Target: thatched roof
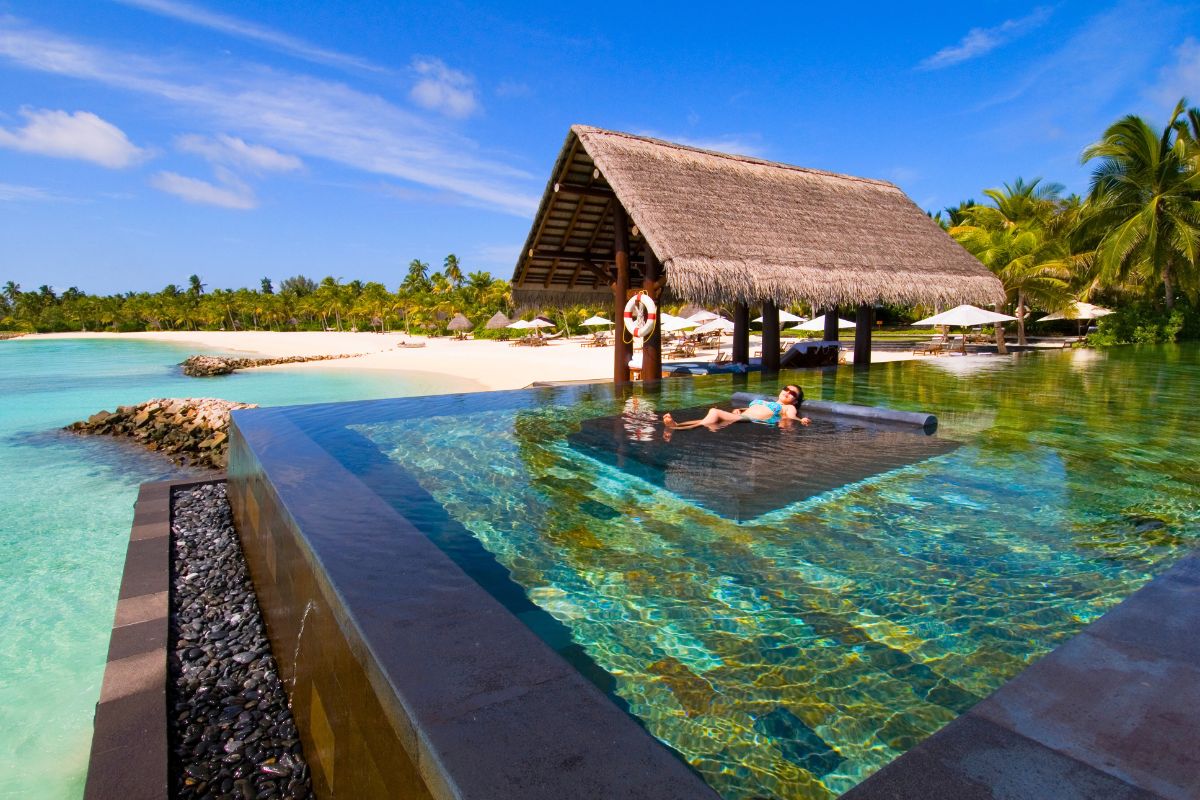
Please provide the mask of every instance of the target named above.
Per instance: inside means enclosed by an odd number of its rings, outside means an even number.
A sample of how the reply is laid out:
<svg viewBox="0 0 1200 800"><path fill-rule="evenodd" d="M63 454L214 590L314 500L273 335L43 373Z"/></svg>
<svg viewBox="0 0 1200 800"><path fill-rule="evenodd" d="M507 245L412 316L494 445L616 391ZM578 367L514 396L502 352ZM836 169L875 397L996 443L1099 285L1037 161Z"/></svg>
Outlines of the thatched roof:
<svg viewBox="0 0 1200 800"><path fill-rule="evenodd" d="M511 320L502 312L498 312L491 317L485 325L485 328L491 330L505 328L510 324Z"/></svg>
<svg viewBox="0 0 1200 800"><path fill-rule="evenodd" d="M473 329L474 325L470 320L460 313L456 313L455 315L448 325L448 330L459 331L469 330Z"/></svg>
<svg viewBox="0 0 1200 800"><path fill-rule="evenodd" d="M647 246L663 264L670 296L701 304L773 300L783 306L803 301L820 307L888 302L931 305L1003 302L1000 281L950 237L894 184L702 150L653 139L578 125L572 127L556 163L512 280L517 302L541 305L587 304L610 298L609 279L614 249L613 204L623 206L638 234L630 237L632 280L638 286Z"/></svg>

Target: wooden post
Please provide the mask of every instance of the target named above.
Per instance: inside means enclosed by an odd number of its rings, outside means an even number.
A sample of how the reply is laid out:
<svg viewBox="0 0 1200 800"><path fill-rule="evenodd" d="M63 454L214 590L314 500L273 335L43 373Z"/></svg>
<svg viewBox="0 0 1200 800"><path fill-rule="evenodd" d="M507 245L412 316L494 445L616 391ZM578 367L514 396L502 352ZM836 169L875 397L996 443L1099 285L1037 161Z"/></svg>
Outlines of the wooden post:
<svg viewBox="0 0 1200 800"><path fill-rule="evenodd" d="M831 307L824 310L824 330L823 339L826 341L839 341L838 311L836 307Z"/></svg>
<svg viewBox="0 0 1200 800"><path fill-rule="evenodd" d="M613 204L615 280L613 284L615 324L614 337L614 383L621 386L630 382L629 363L632 351L632 344L628 339L629 335L624 326L624 310L630 285L629 267L628 219L624 208L618 203Z"/></svg>
<svg viewBox="0 0 1200 800"><path fill-rule="evenodd" d="M762 373L767 374L778 373L780 368L780 336L779 307L772 301L764 301L762 310L763 320L762 351Z"/></svg>
<svg viewBox="0 0 1200 800"><path fill-rule="evenodd" d="M651 334L643 343L641 379L645 383L656 383L662 379L662 358L661 337L662 333L661 318L662 312L660 308L659 317ZM645 251L645 266L643 291L659 306L661 285L660 276L661 264L646 242Z"/></svg>
<svg viewBox="0 0 1200 800"><path fill-rule="evenodd" d="M865 303L857 308L854 353L854 367L868 367L871 362L871 349L872 329L874 322L874 306Z"/></svg>
<svg viewBox="0 0 1200 800"><path fill-rule="evenodd" d="M748 365L750 358L749 335L749 324L750 320L748 303L736 303L734 307L733 320L735 326L732 345L732 362Z"/></svg>

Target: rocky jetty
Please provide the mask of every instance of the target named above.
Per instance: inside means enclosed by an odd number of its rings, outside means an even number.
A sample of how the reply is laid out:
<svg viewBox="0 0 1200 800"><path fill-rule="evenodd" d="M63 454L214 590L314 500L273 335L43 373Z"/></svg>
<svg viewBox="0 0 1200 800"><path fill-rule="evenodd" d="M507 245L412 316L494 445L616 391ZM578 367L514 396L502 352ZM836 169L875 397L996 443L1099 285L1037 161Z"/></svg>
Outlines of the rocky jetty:
<svg viewBox="0 0 1200 800"><path fill-rule="evenodd" d="M364 354L341 354L334 355L296 356L273 358L239 358L220 356L197 355L189 357L180 364L185 375L196 377L209 377L229 374L236 370L276 365L353 358L359 357Z"/></svg>
<svg viewBox="0 0 1200 800"><path fill-rule="evenodd" d="M17 338L26 334L19 332L0 332L0 340L4 340Z"/></svg>
<svg viewBox="0 0 1200 800"><path fill-rule="evenodd" d="M128 437L142 443L149 449L164 453L178 464L224 470L227 460L229 418L232 410L258 406L210 398L169 399L153 399L137 405L119 407L113 412L101 411L82 421L67 426L66 430L84 434L99 434Z"/></svg>
<svg viewBox="0 0 1200 800"><path fill-rule="evenodd" d="M173 798L291 798L302 800L312 797L309 771L234 527L223 481L176 491L172 521L173 558L168 667L169 738L174 757L172 767Z"/></svg>

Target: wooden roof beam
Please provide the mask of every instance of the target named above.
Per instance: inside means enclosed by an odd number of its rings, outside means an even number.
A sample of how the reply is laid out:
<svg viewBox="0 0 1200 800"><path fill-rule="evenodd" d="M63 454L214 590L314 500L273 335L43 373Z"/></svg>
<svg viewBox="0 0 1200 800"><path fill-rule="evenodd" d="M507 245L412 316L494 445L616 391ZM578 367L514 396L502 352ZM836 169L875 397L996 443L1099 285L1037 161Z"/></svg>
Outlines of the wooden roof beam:
<svg viewBox="0 0 1200 800"><path fill-rule="evenodd" d="M573 194L582 196L609 199L615 197L614 191L610 188L594 186L590 186L562 183L555 183L554 188L555 193L568 194Z"/></svg>

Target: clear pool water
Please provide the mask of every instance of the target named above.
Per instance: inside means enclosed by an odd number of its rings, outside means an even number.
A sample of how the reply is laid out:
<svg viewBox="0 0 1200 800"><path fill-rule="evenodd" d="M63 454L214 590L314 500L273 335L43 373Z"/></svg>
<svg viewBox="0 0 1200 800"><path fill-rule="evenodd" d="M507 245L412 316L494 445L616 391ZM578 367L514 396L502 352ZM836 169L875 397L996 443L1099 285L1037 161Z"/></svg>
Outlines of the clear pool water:
<svg viewBox="0 0 1200 800"><path fill-rule="evenodd" d="M1193 399L1200 384L1200 347L1181 346L1050 353L972 361L954 358L878 365L870 370L793 373L811 397L935 412L953 449L742 520L721 514L613 459L595 459L569 441L592 419L614 417L630 441L659 436L657 413L721 401L735 388L774 390L778 385L716 377L667 383L661 394L616 395L605 387L576 387L484 395L454 403L399 401L373 413L297 409L295 418L354 470L385 456L414 492L383 494L554 646L586 671L653 734L677 750L724 798L830 798L846 790L936 730L1153 577L1200 540L1200 426ZM679 446L737 447L727 434L698 430L674 434ZM733 453L727 482L754 480Z"/></svg>
<svg viewBox="0 0 1200 800"><path fill-rule="evenodd" d="M173 476L166 460L104 437L84 438L61 432L61 427L98 410L164 396L208 396L271 405L386 397L471 390L475 385L438 375L331 369L283 369L245 372L214 379L186 379L174 365L197 349L148 342L86 339L49 341L17 340L0 342L0 798L72 798L81 796L93 722L137 484Z"/></svg>

